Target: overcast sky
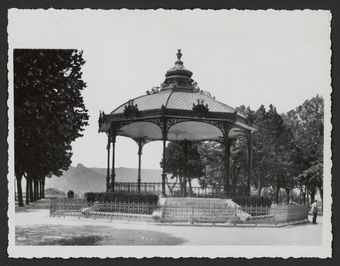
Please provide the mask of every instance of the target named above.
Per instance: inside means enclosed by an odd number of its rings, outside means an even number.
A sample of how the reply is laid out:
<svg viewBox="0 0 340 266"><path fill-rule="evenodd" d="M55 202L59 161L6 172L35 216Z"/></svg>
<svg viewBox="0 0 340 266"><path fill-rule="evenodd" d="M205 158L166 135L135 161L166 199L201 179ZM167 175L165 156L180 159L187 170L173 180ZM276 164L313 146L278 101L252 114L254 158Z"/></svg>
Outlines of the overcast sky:
<svg viewBox="0 0 340 266"><path fill-rule="evenodd" d="M164 79L165 72L174 65L177 49L182 49L184 66L193 72L193 78L203 90L208 90L217 100L234 107L244 104L255 110L262 104L276 106L279 112L286 112L318 94L328 99L330 82L330 13L323 11L220 11L134 11L122 10L118 11L78 10L74 11L56 10L13 10L9 10L9 35L10 55L13 48L74 48L83 50L86 63L83 68L83 79L88 85L83 94L86 106L89 110L90 120L83 137L76 140L73 146L73 165L80 163L90 167L106 167L106 135L98 132L98 118L99 110L109 113L119 105L130 99L141 95L154 86L158 86ZM137 145L130 139L119 137L116 143L116 167L137 167ZM143 152L142 168L159 168L162 150L160 141L145 145Z"/></svg>

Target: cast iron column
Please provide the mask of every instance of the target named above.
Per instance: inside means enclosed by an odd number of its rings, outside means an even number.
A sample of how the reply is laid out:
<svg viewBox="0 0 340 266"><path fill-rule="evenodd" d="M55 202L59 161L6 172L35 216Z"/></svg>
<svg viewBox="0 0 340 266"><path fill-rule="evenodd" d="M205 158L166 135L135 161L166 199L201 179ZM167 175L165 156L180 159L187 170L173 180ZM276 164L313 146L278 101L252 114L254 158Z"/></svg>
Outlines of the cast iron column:
<svg viewBox="0 0 340 266"><path fill-rule="evenodd" d="M137 178L138 186L138 193L140 193L141 179L141 156L142 154L143 142L141 138L139 139L138 140L138 180Z"/></svg>
<svg viewBox="0 0 340 266"><path fill-rule="evenodd" d="M166 140L163 136L163 161L162 176L162 196L166 197L165 188L165 179L166 175L165 170L165 154L166 144Z"/></svg>
<svg viewBox="0 0 340 266"><path fill-rule="evenodd" d="M183 148L184 152L184 197L188 196L187 195L186 187L187 185L187 154L188 150L187 143L188 145L186 138L184 141L184 150Z"/></svg>
<svg viewBox="0 0 340 266"><path fill-rule="evenodd" d="M252 143L251 132L249 132L248 137L247 143L248 143L248 171L247 175L248 173L248 182L250 183L251 174L252 164ZM249 187L249 197L250 195L250 185Z"/></svg>
<svg viewBox="0 0 340 266"><path fill-rule="evenodd" d="M111 185L112 193L115 189L115 175L116 177L115 172L115 149L116 135L112 135L111 137L112 147L112 161L111 178Z"/></svg>
<svg viewBox="0 0 340 266"><path fill-rule="evenodd" d="M107 153L107 167L106 184L106 191L108 192L110 189L110 136L108 133Z"/></svg>
<svg viewBox="0 0 340 266"><path fill-rule="evenodd" d="M163 160L162 175L162 192L161 192L163 197L167 196L166 195L165 190L165 177L166 179L165 166L166 163L165 158L166 143L167 133L167 122L165 116L163 119L162 131L163 143L163 155L162 153Z"/></svg>
<svg viewBox="0 0 340 266"><path fill-rule="evenodd" d="M227 198L229 191L229 167L230 149L231 143L230 145L230 140L226 137L224 138L225 162L224 160L225 166L225 172L224 185L224 189L225 197Z"/></svg>

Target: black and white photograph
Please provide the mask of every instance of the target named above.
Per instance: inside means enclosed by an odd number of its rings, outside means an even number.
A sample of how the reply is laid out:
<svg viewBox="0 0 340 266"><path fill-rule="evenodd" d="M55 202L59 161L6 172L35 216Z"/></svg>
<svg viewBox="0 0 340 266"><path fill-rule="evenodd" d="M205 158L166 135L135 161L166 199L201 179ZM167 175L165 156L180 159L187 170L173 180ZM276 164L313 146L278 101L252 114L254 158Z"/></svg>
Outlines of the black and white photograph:
<svg viewBox="0 0 340 266"><path fill-rule="evenodd" d="M14 258L145 257L206 257L210 258L247 257L307 257L326 258L332 256L331 133L331 12L326 10L204 10L54 9L24 9L10 8L8 12L8 111L9 123L8 196L9 256Z"/></svg>

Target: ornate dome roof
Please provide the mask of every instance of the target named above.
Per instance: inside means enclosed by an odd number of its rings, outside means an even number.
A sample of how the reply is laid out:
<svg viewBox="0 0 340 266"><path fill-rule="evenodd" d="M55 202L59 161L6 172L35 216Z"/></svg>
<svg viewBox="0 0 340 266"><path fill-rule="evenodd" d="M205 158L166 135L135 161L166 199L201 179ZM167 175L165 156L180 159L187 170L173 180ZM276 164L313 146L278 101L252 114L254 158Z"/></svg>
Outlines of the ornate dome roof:
<svg viewBox="0 0 340 266"><path fill-rule="evenodd" d="M144 95L129 100L118 107L109 114L101 113L99 120L99 132L109 132L114 126L119 136L126 136L134 139L146 137L150 140L159 140L163 137L160 123L166 118L169 122L167 125L167 140L174 141L186 139L189 140L215 140L223 137L223 125L227 124L233 128L229 131L229 137L232 138L239 134L239 130L253 131L255 129L247 124L247 119L245 115L236 112L236 109L216 100L211 96L209 92L201 90L192 78L193 73L189 70L185 68L181 60L182 54L178 49L176 65L166 72L164 81L160 87L154 87Z"/></svg>
<svg viewBox="0 0 340 266"><path fill-rule="evenodd" d="M174 67L170 68L165 75L165 80L161 85L161 87L155 87L151 90L146 92L146 94L128 101L121 105L110 113L113 114L124 113L125 107L128 105L135 105L139 111L142 111L165 108L182 110L192 110L195 105L200 104L206 106L210 112L234 113L236 109L214 99L209 92L201 90L197 85L197 83L190 77L194 74L189 70L185 68L181 60L182 54L179 48L177 55L177 60ZM244 117L241 113L240 115Z"/></svg>

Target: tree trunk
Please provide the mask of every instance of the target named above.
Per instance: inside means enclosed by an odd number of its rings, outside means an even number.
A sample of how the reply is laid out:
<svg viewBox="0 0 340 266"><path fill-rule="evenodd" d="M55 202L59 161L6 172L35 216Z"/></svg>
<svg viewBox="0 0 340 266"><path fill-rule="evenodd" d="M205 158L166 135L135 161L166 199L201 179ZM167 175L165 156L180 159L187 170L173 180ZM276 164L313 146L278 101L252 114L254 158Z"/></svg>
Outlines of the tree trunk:
<svg viewBox="0 0 340 266"><path fill-rule="evenodd" d="M189 190L190 195L192 195L193 191L192 193L192 187L191 180L192 179L188 178Z"/></svg>
<svg viewBox="0 0 340 266"><path fill-rule="evenodd" d="M37 201L38 197L37 196L37 180L34 180L33 183L34 192L33 193L34 201Z"/></svg>
<svg viewBox="0 0 340 266"><path fill-rule="evenodd" d="M315 199L315 197L316 189L314 188L312 188L310 192L311 198L311 203L313 203Z"/></svg>
<svg viewBox="0 0 340 266"><path fill-rule="evenodd" d="M319 190L322 203L321 205L321 209L323 212L323 188L321 187L319 187Z"/></svg>
<svg viewBox="0 0 340 266"><path fill-rule="evenodd" d="M180 175L179 177L180 191L181 196L184 197L184 188L183 179Z"/></svg>
<svg viewBox="0 0 340 266"><path fill-rule="evenodd" d="M323 202L323 188L322 187L318 187L320 194L321 199Z"/></svg>
<svg viewBox="0 0 340 266"><path fill-rule="evenodd" d="M34 202L37 200L36 197L36 182L34 179L32 182L33 189L32 194L33 194L33 198Z"/></svg>
<svg viewBox="0 0 340 266"><path fill-rule="evenodd" d="M36 187L36 192L37 196L36 194L37 200L39 200L39 195L40 197L39 192L39 180L37 180Z"/></svg>
<svg viewBox="0 0 340 266"><path fill-rule="evenodd" d="M305 206L306 202L306 191L305 193L301 187L300 190L300 191L302 195L303 199L303 203Z"/></svg>
<svg viewBox="0 0 340 266"><path fill-rule="evenodd" d="M278 186L276 187L275 196L275 201L277 205L279 202L279 197L280 187Z"/></svg>
<svg viewBox="0 0 340 266"><path fill-rule="evenodd" d="M37 180L37 198L38 200L41 199L40 195L41 197L40 190L41 186L40 185L40 180Z"/></svg>
<svg viewBox="0 0 340 266"><path fill-rule="evenodd" d="M29 179L30 178L26 177L26 204L29 204L30 194Z"/></svg>
<svg viewBox="0 0 340 266"><path fill-rule="evenodd" d="M167 187L168 187L169 191L171 196L173 196L173 190L177 184L178 180L178 176L176 176L176 179L172 186L170 186L168 178L165 179ZM45 178L43 181L43 189L45 185ZM171 179L173 179L174 176L173 175Z"/></svg>
<svg viewBox="0 0 340 266"><path fill-rule="evenodd" d="M24 206L22 192L22 188L21 184L22 176L19 177L18 175L17 180L17 185L18 201L18 206L22 206L22 207Z"/></svg>
<svg viewBox="0 0 340 266"><path fill-rule="evenodd" d="M34 202L35 201L34 198L33 182L32 178L29 178L29 184L30 198L30 202Z"/></svg>
<svg viewBox="0 0 340 266"><path fill-rule="evenodd" d="M254 173L254 177L255 185L257 189L257 196L260 197L261 195L262 186L261 177L260 179L258 171L255 171Z"/></svg>
<svg viewBox="0 0 340 266"><path fill-rule="evenodd" d="M286 202L288 205L290 198L290 188L285 188L286 196Z"/></svg>
<svg viewBox="0 0 340 266"><path fill-rule="evenodd" d="M43 197L43 181L42 180L44 179L41 179L40 182L40 199L44 198Z"/></svg>
<svg viewBox="0 0 340 266"><path fill-rule="evenodd" d="M42 196L42 182L40 179L39 184L39 197L41 200Z"/></svg>
<svg viewBox="0 0 340 266"><path fill-rule="evenodd" d="M257 194L259 198L261 195L262 186L261 181L262 180L258 179L257 186Z"/></svg>
<svg viewBox="0 0 340 266"><path fill-rule="evenodd" d="M42 198L45 198L45 176L42 180Z"/></svg>
<svg viewBox="0 0 340 266"><path fill-rule="evenodd" d="M303 198L303 202L305 206L306 203L306 193L304 192L302 192Z"/></svg>
<svg viewBox="0 0 340 266"><path fill-rule="evenodd" d="M251 174L247 175L247 186L248 196L250 196L250 189L251 191L250 181L251 177L250 179L250 175Z"/></svg>
<svg viewBox="0 0 340 266"><path fill-rule="evenodd" d="M308 207L309 205L309 192L307 188L306 190L306 200Z"/></svg>

